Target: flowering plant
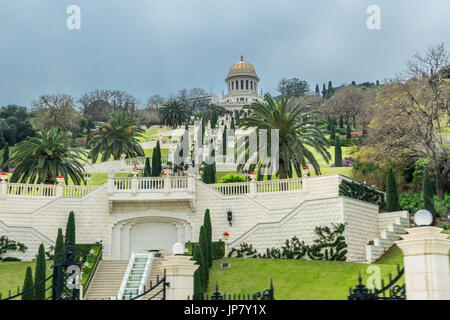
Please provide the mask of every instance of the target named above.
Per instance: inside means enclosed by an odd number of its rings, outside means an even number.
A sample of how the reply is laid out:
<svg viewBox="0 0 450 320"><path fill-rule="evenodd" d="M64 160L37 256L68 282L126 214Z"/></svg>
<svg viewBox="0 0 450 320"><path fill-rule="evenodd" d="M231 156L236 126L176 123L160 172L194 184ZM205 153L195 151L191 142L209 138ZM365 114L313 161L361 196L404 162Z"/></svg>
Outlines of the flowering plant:
<svg viewBox="0 0 450 320"><path fill-rule="evenodd" d="M225 236L229 236L229 232L224 232L223 235Z"/></svg>

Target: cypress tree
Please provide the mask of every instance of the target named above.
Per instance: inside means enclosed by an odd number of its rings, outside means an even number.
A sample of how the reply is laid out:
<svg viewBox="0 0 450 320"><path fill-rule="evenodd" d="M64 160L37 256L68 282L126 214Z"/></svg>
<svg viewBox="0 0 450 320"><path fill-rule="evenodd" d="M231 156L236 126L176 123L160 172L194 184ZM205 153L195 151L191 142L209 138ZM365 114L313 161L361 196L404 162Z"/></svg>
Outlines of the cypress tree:
<svg viewBox="0 0 450 320"><path fill-rule="evenodd" d="M227 126L225 125L224 127L222 139L222 153L225 157L226 154L227 144Z"/></svg>
<svg viewBox="0 0 450 320"><path fill-rule="evenodd" d="M351 131L349 122L347 122L346 133L346 139L351 139Z"/></svg>
<svg viewBox="0 0 450 320"><path fill-rule="evenodd" d="M230 128L233 130L235 130L235 122L234 117L232 117L231 122Z"/></svg>
<svg viewBox="0 0 450 320"><path fill-rule="evenodd" d="M149 177L151 176L151 172L150 161L149 157L146 157L144 171L144 177Z"/></svg>
<svg viewBox="0 0 450 320"><path fill-rule="evenodd" d="M210 165L209 176L210 174L209 182L210 184L214 184L216 181L216 163L215 161Z"/></svg>
<svg viewBox="0 0 450 320"><path fill-rule="evenodd" d="M63 238L62 229L60 228L59 227L57 237L54 250L54 265L56 265L63 261L63 256L62 254L64 250L64 242Z"/></svg>
<svg viewBox="0 0 450 320"><path fill-rule="evenodd" d="M330 138L331 140L335 140L336 136L335 133L335 129L334 125L329 126L331 127L330 130Z"/></svg>
<svg viewBox="0 0 450 320"><path fill-rule="evenodd" d="M203 287L204 291L206 291L208 286L209 278L209 271L208 254L208 250L209 250L208 246L207 237L206 233L205 226L202 225L200 229L200 233L199 240L200 248L202 255L202 261L200 265L203 267Z"/></svg>
<svg viewBox="0 0 450 320"><path fill-rule="evenodd" d="M332 84L331 80L330 82L329 80L327 92L327 96L330 97L333 95L334 91Z"/></svg>
<svg viewBox="0 0 450 320"><path fill-rule="evenodd" d="M341 129L345 128L344 127L344 125L343 116L340 116L339 123L340 130Z"/></svg>
<svg viewBox="0 0 450 320"><path fill-rule="evenodd" d="M201 264L203 260L202 253L199 245L195 245L193 249L193 260L195 260L197 265L200 265L194 273L194 290L193 295L194 293L193 299L196 300L202 300L203 298L204 289L205 287L203 283L204 275L204 270L202 265Z"/></svg>
<svg viewBox="0 0 450 320"><path fill-rule="evenodd" d="M342 167L342 153L340 141L339 136L338 134L335 139L335 166L338 167Z"/></svg>
<svg viewBox="0 0 450 320"><path fill-rule="evenodd" d="M31 290L30 289L33 287L33 282L32 269L29 265L26 270L26 273L22 290L22 292L26 292L24 291L30 290L27 292L22 295L22 300L33 300L33 290Z"/></svg>
<svg viewBox="0 0 450 320"><path fill-rule="evenodd" d="M210 175L209 170L210 172L210 165L205 163L204 162L202 173L202 177L201 179L205 184L209 184Z"/></svg>
<svg viewBox="0 0 450 320"><path fill-rule="evenodd" d="M423 194L424 208L430 212L433 216L433 224L435 223L436 219L436 211L434 205L434 199L433 184L428 173L424 173L423 182Z"/></svg>
<svg viewBox="0 0 450 320"><path fill-rule="evenodd" d="M65 242L65 247L67 248L68 243L70 242L71 249L74 253L75 249L76 242L75 231L75 219L74 212L70 211L66 227Z"/></svg>
<svg viewBox="0 0 450 320"><path fill-rule="evenodd" d="M320 95L319 85L317 84L316 83L315 92L315 93Z"/></svg>
<svg viewBox="0 0 450 320"><path fill-rule="evenodd" d="M9 169L9 165L8 167L7 162L9 159L9 146L7 142L3 151L2 171L8 173Z"/></svg>
<svg viewBox="0 0 450 320"><path fill-rule="evenodd" d="M44 245L41 243L39 247L38 255L37 257L35 269L35 286L33 294L33 300L45 300L45 283L44 281L46 277L46 269L45 252Z"/></svg>
<svg viewBox="0 0 450 320"><path fill-rule="evenodd" d="M322 96L324 98L326 98L327 92L326 88L325 83L323 83Z"/></svg>
<svg viewBox="0 0 450 320"><path fill-rule="evenodd" d="M205 227L207 241L209 250L207 250L207 254L208 266L210 269L212 266L213 259L212 244L212 227L209 208L205 210L204 220L203 224Z"/></svg>
<svg viewBox="0 0 450 320"><path fill-rule="evenodd" d="M401 210L399 202L398 195L397 186L394 173L391 167L390 166L387 173L386 182L386 207L388 212L392 212L399 211Z"/></svg>
<svg viewBox="0 0 450 320"><path fill-rule="evenodd" d="M159 177L161 174L162 168L161 161L161 157L160 144L158 139L156 146L153 150L152 159L151 176L154 177Z"/></svg>

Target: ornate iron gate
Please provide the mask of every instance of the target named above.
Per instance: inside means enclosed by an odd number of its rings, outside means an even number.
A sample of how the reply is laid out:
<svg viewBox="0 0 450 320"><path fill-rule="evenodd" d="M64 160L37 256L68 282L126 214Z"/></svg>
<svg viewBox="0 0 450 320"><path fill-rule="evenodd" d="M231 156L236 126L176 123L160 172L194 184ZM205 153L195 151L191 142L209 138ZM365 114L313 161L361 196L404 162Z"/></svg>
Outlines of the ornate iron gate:
<svg viewBox="0 0 450 320"><path fill-rule="evenodd" d="M132 296L129 296L128 300L166 300L166 287L170 285L169 284L166 280L166 271L164 268L164 274L162 278L160 279L158 275L157 278L155 285L150 280L150 286L147 290L144 286L144 292L140 294L136 291L136 295ZM124 296L124 300L128 297Z"/></svg>
<svg viewBox="0 0 450 320"><path fill-rule="evenodd" d="M60 253L64 258L62 262L53 267L53 273L45 279L37 283L35 283L33 287L21 292L19 287L17 290L17 294L11 295L11 289L9 292L8 297L2 299L2 296L0 292L0 300L12 300L16 298L20 298L25 294L32 292L39 286L41 286L44 282L46 300L80 300L80 280L81 282L80 265L74 261L74 253L70 244L68 243L64 252ZM48 293L51 289L51 294Z"/></svg>
<svg viewBox="0 0 450 320"><path fill-rule="evenodd" d="M401 285L397 284L402 277L404 273L404 267L400 268L397 264L397 274L393 279L391 273L389 275L389 281L386 286L383 279L382 281L380 290L375 287L374 289L368 289L362 282L361 273L358 278L358 285L356 285L354 289L350 288L350 293L347 300L406 300L406 295L405 284Z"/></svg>

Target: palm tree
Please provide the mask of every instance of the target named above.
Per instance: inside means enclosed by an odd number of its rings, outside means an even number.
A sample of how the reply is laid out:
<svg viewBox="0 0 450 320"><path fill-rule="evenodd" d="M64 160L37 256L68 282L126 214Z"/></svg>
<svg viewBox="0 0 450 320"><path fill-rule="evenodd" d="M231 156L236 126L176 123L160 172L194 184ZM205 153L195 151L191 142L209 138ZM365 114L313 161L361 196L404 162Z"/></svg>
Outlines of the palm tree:
<svg viewBox="0 0 450 320"><path fill-rule="evenodd" d="M305 165L308 160L311 164L318 176L320 173L320 167L314 155L307 147L311 147L327 162L332 158L327 150L329 143L317 125L317 121L310 120L310 115L318 112L310 112L304 100L290 108L290 100L289 96L282 96L279 100L275 100L270 94L265 94L265 103L255 102L243 108L251 111L250 115L240 120L241 127L245 129L249 128L266 129L269 135L271 129L279 129L279 178L282 179L293 176L293 170L295 170L298 176L301 176L301 166ZM267 147L268 153L271 149L270 138ZM259 161L257 165L258 169L265 165ZM239 165L239 170L245 169L245 165Z"/></svg>
<svg viewBox="0 0 450 320"><path fill-rule="evenodd" d="M179 125L187 121L189 117L189 112L187 109L180 101L171 99L161 109L160 107L160 112L161 124L165 125L169 125L176 129L178 125Z"/></svg>
<svg viewBox="0 0 450 320"><path fill-rule="evenodd" d="M90 154L93 163L95 163L101 153L101 162L107 161L112 155L115 160L119 160L122 153L124 153L129 157L144 156L144 151L138 139L143 136L144 130L139 127L137 120L131 117L123 111L118 110L111 113L108 122L104 124L99 133L90 140L89 145L91 149Z"/></svg>
<svg viewBox="0 0 450 320"><path fill-rule="evenodd" d="M75 148L72 143L68 140L65 132L61 131L57 128L53 128L46 132L38 132L36 137L33 137L19 143L15 146L8 163L15 168L10 180L12 182L56 184L56 179L59 174L63 175L67 185L69 177L75 184L81 184L84 180L84 170L82 165L83 157L86 154L82 150Z"/></svg>

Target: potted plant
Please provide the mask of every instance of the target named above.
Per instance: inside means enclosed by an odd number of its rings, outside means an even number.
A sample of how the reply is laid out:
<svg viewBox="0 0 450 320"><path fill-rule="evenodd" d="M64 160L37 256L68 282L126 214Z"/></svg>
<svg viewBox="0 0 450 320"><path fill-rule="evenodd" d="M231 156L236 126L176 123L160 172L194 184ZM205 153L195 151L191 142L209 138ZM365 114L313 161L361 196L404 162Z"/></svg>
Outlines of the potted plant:
<svg viewBox="0 0 450 320"><path fill-rule="evenodd" d="M225 231L222 235L224 240L226 240L224 241L228 240L230 235L229 232Z"/></svg>

